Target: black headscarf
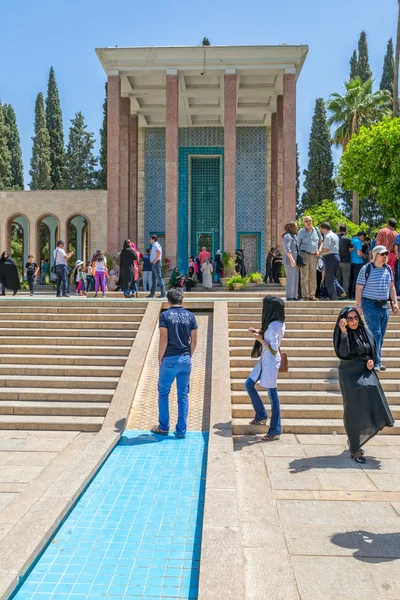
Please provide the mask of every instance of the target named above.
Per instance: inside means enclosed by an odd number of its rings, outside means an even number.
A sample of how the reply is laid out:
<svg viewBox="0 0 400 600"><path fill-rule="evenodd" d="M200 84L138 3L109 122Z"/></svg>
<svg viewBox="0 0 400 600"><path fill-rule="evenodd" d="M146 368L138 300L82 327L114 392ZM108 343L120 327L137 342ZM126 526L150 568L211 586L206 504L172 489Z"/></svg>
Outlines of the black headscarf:
<svg viewBox="0 0 400 600"><path fill-rule="evenodd" d="M355 348L360 357L366 354L366 345L370 347L370 357L374 362L375 365L377 361L376 342L374 337L362 319L357 309L351 306L347 306L342 309L338 317L333 334L333 338L335 353L340 360L354 360L354 356L347 355L343 357L340 353L340 348L341 330L339 324L341 319L346 318L350 312L356 312L359 316L359 325L357 329L353 330L348 327L348 336L350 348Z"/></svg>
<svg viewBox="0 0 400 600"><path fill-rule="evenodd" d="M5 264L7 264L16 265L15 261L11 258L10 254L6 251L4 251L1 256L0 259L0 263ZM8 254L8 256L6 259L5 254Z"/></svg>
<svg viewBox="0 0 400 600"><path fill-rule="evenodd" d="M274 296L265 296L263 300L262 317L262 322L259 334L263 337L270 324L275 321L285 322L285 304L282 298ZM253 346L251 357L258 357L261 355L262 343L256 340Z"/></svg>

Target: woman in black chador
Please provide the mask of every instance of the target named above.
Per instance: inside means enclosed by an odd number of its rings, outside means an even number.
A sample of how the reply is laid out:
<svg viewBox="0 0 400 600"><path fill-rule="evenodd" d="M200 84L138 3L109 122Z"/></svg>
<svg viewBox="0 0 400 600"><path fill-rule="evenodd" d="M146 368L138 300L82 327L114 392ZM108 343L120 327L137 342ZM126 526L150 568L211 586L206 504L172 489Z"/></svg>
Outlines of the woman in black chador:
<svg viewBox="0 0 400 600"><path fill-rule="evenodd" d="M344 307L340 313L335 328L333 337L335 352L340 361L338 372L340 386L343 398L344 414L344 425L348 438L351 457L358 463L366 463L362 446L386 426L390 427L395 424L379 380L374 368L377 360L375 339L355 308L351 307Z"/></svg>
<svg viewBox="0 0 400 600"><path fill-rule="evenodd" d="M4 251L0 258L0 285L1 295L5 295L5 288L13 290L13 295L16 295L18 290L21 289L20 281L18 272L16 264L7 251Z"/></svg>

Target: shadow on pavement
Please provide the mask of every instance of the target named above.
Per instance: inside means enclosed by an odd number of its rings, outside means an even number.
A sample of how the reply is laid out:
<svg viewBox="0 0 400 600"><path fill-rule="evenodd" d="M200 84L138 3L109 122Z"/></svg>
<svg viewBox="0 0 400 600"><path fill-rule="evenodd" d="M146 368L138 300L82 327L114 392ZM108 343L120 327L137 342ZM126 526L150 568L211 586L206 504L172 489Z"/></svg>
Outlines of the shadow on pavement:
<svg viewBox="0 0 400 600"><path fill-rule="evenodd" d="M389 562L400 558L400 533L385 533L379 534L361 530L335 534L331 538L332 543L343 548L355 549L353 557L362 562L373 563Z"/></svg>

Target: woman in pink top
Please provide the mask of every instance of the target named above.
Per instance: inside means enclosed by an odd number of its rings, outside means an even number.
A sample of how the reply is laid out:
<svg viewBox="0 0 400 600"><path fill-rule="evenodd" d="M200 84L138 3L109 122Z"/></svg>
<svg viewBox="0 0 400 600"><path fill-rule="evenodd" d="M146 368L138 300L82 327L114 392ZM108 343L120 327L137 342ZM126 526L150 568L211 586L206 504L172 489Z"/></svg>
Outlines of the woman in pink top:
<svg viewBox="0 0 400 600"><path fill-rule="evenodd" d="M131 248L133 249L136 254L136 258L133 263L134 271L134 279L131 286L132 296L139 297L138 281L139 277L139 261L140 255L135 243L131 241Z"/></svg>

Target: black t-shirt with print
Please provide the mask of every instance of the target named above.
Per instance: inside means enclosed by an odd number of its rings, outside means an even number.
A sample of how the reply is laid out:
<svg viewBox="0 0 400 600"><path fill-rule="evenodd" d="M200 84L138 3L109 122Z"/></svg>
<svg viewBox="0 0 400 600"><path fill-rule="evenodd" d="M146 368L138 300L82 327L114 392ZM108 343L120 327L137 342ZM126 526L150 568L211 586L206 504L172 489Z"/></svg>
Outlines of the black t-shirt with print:
<svg viewBox="0 0 400 600"><path fill-rule="evenodd" d="M30 262L32 263L27 262L25 266L26 272L27 272L27 276L29 276L33 277L35 272L37 268L37 264L34 262Z"/></svg>

